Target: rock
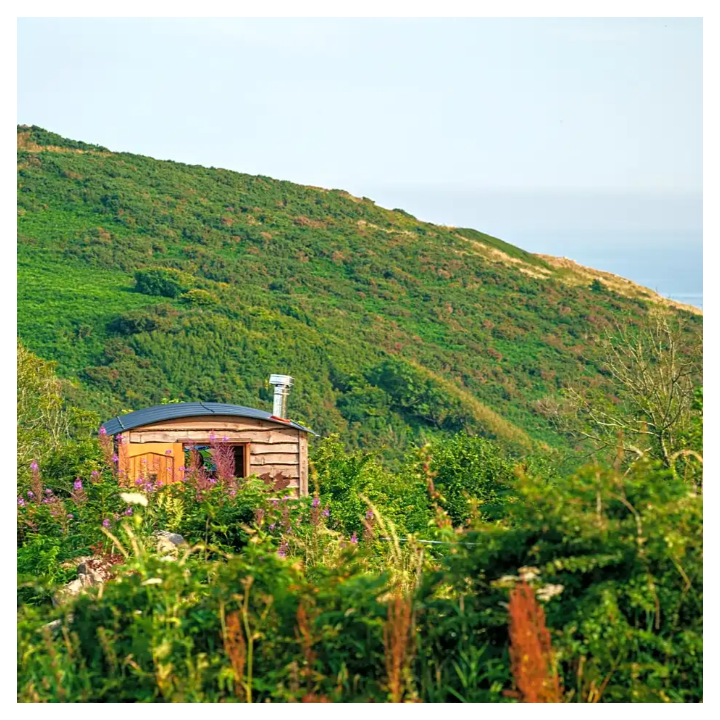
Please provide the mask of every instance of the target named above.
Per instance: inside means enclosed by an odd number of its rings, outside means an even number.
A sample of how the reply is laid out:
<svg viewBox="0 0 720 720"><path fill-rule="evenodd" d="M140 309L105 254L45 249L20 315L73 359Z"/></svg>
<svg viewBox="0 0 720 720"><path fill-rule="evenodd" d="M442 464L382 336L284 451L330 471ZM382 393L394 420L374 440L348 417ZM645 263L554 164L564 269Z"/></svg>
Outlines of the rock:
<svg viewBox="0 0 720 720"><path fill-rule="evenodd" d="M61 563L60 567L64 569L70 569L73 567L78 567L82 564L94 558L92 556L81 556Z"/></svg>
<svg viewBox="0 0 720 720"><path fill-rule="evenodd" d="M158 531L154 534L157 536L165 539L177 546L186 544L185 539L180 535L175 533L171 533L166 531Z"/></svg>
<svg viewBox="0 0 720 720"><path fill-rule="evenodd" d="M156 550L163 560L169 560L176 559L178 554L178 547L187 543L182 536L178 534L165 531L158 531L154 533L156 540Z"/></svg>
<svg viewBox="0 0 720 720"><path fill-rule="evenodd" d="M76 597L83 592L87 587L101 585L113 576L112 563L100 557L88 556L76 559L80 561L77 565L77 578L67 584L60 590L56 594L53 598L53 605L59 605Z"/></svg>
<svg viewBox="0 0 720 720"><path fill-rule="evenodd" d="M94 584L91 577L89 575L81 574L77 578L66 585L60 590L56 594L53 598L53 604L58 605L62 604L76 597L83 592L85 588Z"/></svg>

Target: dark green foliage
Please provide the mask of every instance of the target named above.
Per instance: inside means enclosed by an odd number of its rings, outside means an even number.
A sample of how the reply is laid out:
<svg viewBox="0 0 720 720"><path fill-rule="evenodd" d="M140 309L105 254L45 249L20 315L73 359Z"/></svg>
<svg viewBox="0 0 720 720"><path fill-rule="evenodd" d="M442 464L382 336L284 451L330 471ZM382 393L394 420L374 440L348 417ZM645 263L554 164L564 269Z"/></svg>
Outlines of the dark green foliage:
<svg viewBox="0 0 720 720"><path fill-rule="evenodd" d="M139 292L149 295L154 295L172 298L179 297L188 291L190 284L187 275L177 270L169 268L150 268L136 271L135 276L135 289Z"/></svg>
<svg viewBox="0 0 720 720"><path fill-rule="evenodd" d="M465 622L476 627L474 641L497 649L507 642L507 615L502 603L520 568L531 567L537 576L532 582L540 593L542 586L562 586L561 591L546 603L547 621L563 675L563 684L573 702L587 702L591 688L603 688L602 702L699 702L702 698L702 500L684 483L673 480L669 472L641 463L625 477L595 468L551 484L539 479L527 480L517 487L518 496L503 527L489 526L465 537L477 543L447 557L440 572L427 578L425 591L431 597L438 587L446 588L449 576L455 578L455 589L464 596ZM442 670L452 679L450 668L458 653L448 636L453 620L456 600L427 599L425 621L434 626L435 649L428 676Z"/></svg>
<svg viewBox="0 0 720 720"><path fill-rule="evenodd" d="M517 463L504 456L497 445L481 438L458 434L449 440L429 447L428 452L431 458L430 467L436 489L442 497L441 503L455 525L462 525L471 515L471 503L477 505L483 517L495 519L503 515Z"/></svg>
<svg viewBox="0 0 720 720"><path fill-rule="evenodd" d="M457 431L471 424L472 416L459 399L451 395L438 383L408 362L393 358L383 362L369 373L369 380L388 394L391 408L402 414L439 429Z"/></svg>
<svg viewBox="0 0 720 720"><path fill-rule="evenodd" d="M368 508L364 497L370 500L390 520L395 523L401 533L428 533L431 509L426 486L422 477L417 473L413 459L408 460L398 473L390 473L376 458L360 451L348 452L338 436L330 436L322 441L312 454L313 477L324 501L328 501L333 525L348 535L354 532L359 534L363 532L362 520Z"/></svg>
<svg viewBox="0 0 720 720"><path fill-rule="evenodd" d="M446 534L455 544L424 571L420 586L410 592L416 616L403 686L406 697L426 702L499 702L512 687L508 658L507 603L509 591L521 575L529 581L544 607L567 702L701 702L702 694L702 499L666 472L643 463L624 476L594 468L551 484L541 478L525 479L514 487L516 498L503 525L477 523L469 530ZM387 700L386 649L384 637L394 573L378 573L376 544L348 544L330 559L327 546L321 563L304 573L301 564L277 552L277 536L262 521L251 529L254 539L237 555L224 559L205 548L189 555L182 563L158 560L143 531L149 511L138 509L135 517L118 522L112 532L130 552L120 580L106 583L101 595L92 590L68 607L52 611L21 607L19 630L19 694L21 701L172 702L292 701L322 697L333 702L383 702ZM52 536L37 536L20 550L21 568L49 580L66 580L58 563L64 552ZM244 638L253 637L253 672L249 672L247 639L239 684L222 633L236 611L247 621ZM308 521L306 505L291 509L288 526L300 533ZM56 616L67 628L54 636L40 626Z"/></svg>

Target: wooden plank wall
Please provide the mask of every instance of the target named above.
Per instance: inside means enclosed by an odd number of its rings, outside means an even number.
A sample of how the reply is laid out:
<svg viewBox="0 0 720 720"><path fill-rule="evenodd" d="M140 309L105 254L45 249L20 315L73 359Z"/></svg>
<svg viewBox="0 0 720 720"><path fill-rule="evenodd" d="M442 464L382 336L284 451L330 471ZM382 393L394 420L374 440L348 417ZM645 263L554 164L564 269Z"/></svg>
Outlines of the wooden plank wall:
<svg viewBox="0 0 720 720"><path fill-rule="evenodd" d="M307 468L307 434L296 429L257 419L215 415L173 419L133 429L123 435L123 441L131 444L144 443L207 442L212 432L219 439L227 438L230 442L250 442L250 474L263 475L269 472L272 477L283 476L290 479L290 488L295 488L301 496L308 493Z"/></svg>

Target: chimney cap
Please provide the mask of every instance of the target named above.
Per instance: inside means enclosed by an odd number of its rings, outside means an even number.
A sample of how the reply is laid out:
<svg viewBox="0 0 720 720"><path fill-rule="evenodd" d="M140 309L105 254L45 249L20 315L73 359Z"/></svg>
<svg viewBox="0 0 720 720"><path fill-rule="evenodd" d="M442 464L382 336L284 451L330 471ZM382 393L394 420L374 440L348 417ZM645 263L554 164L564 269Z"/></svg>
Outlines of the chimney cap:
<svg viewBox="0 0 720 720"><path fill-rule="evenodd" d="M275 374L271 374L269 381L270 384L275 385L286 386L288 387L293 385L293 377L287 375Z"/></svg>

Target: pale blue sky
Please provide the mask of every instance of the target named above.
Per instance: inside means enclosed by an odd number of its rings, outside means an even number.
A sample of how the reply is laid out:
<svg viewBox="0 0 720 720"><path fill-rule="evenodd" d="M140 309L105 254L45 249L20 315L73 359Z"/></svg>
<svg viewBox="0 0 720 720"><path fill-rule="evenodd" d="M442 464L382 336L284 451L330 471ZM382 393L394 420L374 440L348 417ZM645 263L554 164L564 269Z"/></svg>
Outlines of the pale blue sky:
<svg viewBox="0 0 720 720"><path fill-rule="evenodd" d="M473 226L538 251L555 252L553 237L563 237L579 261L601 234L611 246L623 234L641 239L660 233L697 246L702 226L702 20L686 19L20 19L18 25L18 121L120 150L347 190L435 222Z"/></svg>

